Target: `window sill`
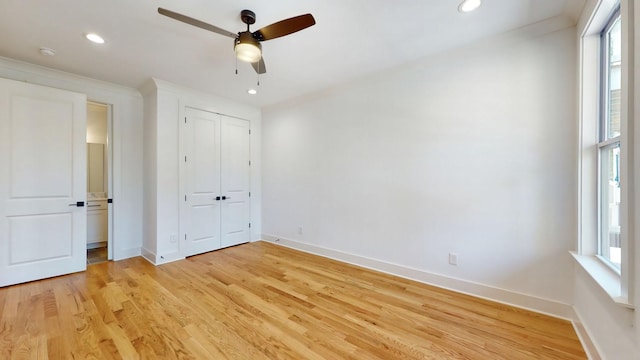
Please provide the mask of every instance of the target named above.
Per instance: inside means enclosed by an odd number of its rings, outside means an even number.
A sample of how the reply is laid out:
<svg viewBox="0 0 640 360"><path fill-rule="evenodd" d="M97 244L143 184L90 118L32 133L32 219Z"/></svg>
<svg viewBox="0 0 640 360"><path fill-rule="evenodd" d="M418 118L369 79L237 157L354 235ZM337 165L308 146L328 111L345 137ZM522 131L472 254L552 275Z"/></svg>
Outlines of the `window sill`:
<svg viewBox="0 0 640 360"><path fill-rule="evenodd" d="M628 298L622 295L621 288L622 290L620 275L607 266L600 260L594 256L579 255L576 252L570 251L571 255L601 288L607 293L614 303L620 306L631 309L635 308Z"/></svg>

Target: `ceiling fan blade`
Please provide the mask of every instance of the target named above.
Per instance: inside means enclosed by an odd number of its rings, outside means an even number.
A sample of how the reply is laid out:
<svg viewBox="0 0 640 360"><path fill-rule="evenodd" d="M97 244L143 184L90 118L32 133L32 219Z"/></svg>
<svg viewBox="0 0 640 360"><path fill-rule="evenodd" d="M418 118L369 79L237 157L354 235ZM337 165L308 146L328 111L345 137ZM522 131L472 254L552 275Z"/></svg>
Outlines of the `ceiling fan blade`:
<svg viewBox="0 0 640 360"><path fill-rule="evenodd" d="M256 73L261 74L267 73L266 72L266 68L263 56L260 60L254 63L251 63L252 66L256 72Z"/></svg>
<svg viewBox="0 0 640 360"><path fill-rule="evenodd" d="M174 19L212 32L217 33L224 36L230 37L235 39L238 35L237 34L220 28L201 21L178 13L162 8L158 8L158 13Z"/></svg>
<svg viewBox="0 0 640 360"><path fill-rule="evenodd" d="M315 19L310 13L283 20L272 24L253 32L253 37L259 41L264 41L273 39L300 31L315 24Z"/></svg>

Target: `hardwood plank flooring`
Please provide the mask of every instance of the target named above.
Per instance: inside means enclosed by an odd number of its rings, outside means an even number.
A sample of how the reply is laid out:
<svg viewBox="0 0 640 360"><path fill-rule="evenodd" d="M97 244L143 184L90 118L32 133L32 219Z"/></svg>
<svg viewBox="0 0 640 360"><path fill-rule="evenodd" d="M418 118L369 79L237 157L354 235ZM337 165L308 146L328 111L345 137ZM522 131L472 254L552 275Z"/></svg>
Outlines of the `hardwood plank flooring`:
<svg viewBox="0 0 640 360"><path fill-rule="evenodd" d="M91 265L85 272L8 287L0 288L0 359L388 359L587 359L571 324L566 321L453 292L263 242L256 242L192 257L184 260L155 267L141 258Z"/></svg>

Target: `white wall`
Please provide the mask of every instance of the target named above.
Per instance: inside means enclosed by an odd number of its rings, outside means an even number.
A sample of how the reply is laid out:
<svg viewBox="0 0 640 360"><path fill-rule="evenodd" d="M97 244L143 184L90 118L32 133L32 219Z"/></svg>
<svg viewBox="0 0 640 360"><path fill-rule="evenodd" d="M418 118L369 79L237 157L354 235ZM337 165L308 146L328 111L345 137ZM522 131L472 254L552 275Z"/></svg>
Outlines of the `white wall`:
<svg viewBox="0 0 640 360"><path fill-rule="evenodd" d="M576 137L575 124L576 84L576 57L575 28L555 20L365 79L292 102L266 108L263 112L263 234L266 239L281 239L300 248L328 249L351 255L496 288L565 304L571 303L573 263L567 251L573 249L575 236ZM450 251L459 254L458 267L447 264Z"/></svg>
<svg viewBox="0 0 640 360"><path fill-rule="evenodd" d="M139 255L142 242L142 225L140 221L142 215L142 98L136 90L67 73L21 62L6 58L0 58L0 77L68 90L86 94L89 100L113 105L113 155L114 159L113 174L113 205L114 209L113 232L114 260L116 260Z"/></svg>
<svg viewBox="0 0 640 360"><path fill-rule="evenodd" d="M261 114L259 109L222 98L202 93L160 80L154 79L141 90L144 95L145 105L145 206L145 216L143 255L155 265L184 258L186 249L178 242L170 242L172 236L183 239L179 226L179 201L181 197L179 178L179 160L180 156L179 125L184 117L184 107L191 107L239 118L249 120L252 131L251 140L251 157L252 161L251 174L251 237L252 241L261 238L261 169L260 160Z"/></svg>

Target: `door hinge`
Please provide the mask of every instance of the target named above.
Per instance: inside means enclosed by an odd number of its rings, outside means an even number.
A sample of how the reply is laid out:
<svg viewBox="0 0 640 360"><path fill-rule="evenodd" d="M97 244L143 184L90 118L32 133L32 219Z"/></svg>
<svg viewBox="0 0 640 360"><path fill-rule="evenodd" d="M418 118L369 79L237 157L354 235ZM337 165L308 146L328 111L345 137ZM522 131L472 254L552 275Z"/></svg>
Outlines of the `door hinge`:
<svg viewBox="0 0 640 360"><path fill-rule="evenodd" d="M184 197L185 199L185 203L187 200L187 195L185 195Z"/></svg>
<svg viewBox="0 0 640 360"><path fill-rule="evenodd" d="M250 193L249 191L248 196L251 197L251 192Z"/></svg>
<svg viewBox="0 0 640 360"><path fill-rule="evenodd" d="M248 162L249 166L251 166L251 161Z"/></svg>
<svg viewBox="0 0 640 360"><path fill-rule="evenodd" d="M187 240L187 235L185 232L184 236L184 240Z"/></svg>
<svg viewBox="0 0 640 360"><path fill-rule="evenodd" d="M187 122L187 117L185 117L185 120L184 118L185 121L185 125Z"/></svg>
<svg viewBox="0 0 640 360"><path fill-rule="evenodd" d="M185 162L187 162L187 156L185 156L184 159Z"/></svg>
<svg viewBox="0 0 640 360"><path fill-rule="evenodd" d="M251 130L249 128L249 135L251 135Z"/></svg>
<svg viewBox="0 0 640 360"><path fill-rule="evenodd" d="M249 228L251 228L251 223L249 223Z"/></svg>

